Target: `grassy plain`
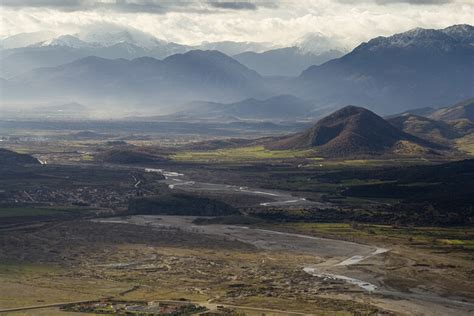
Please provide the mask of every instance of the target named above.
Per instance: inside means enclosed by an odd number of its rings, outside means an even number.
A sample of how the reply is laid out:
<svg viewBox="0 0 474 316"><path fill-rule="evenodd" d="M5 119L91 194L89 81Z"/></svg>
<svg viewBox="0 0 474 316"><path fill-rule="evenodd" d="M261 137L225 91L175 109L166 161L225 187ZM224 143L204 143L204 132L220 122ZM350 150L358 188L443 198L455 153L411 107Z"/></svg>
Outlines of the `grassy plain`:
<svg viewBox="0 0 474 316"><path fill-rule="evenodd" d="M64 212L65 211L57 209L41 208L25 207L5 208L1 208L0 206L0 218L5 217L28 216L37 216L52 215L56 215Z"/></svg>
<svg viewBox="0 0 474 316"><path fill-rule="evenodd" d="M304 158L308 158L314 155L313 150L271 150L267 149L262 146L254 146L250 147L246 147L205 151L199 151L179 152L171 156L172 159L176 161L203 163L210 162L247 162L259 160L267 160ZM313 160L318 159L313 157Z"/></svg>
<svg viewBox="0 0 474 316"><path fill-rule="evenodd" d="M272 226L281 229L294 231L310 235L332 238L363 242L405 245L416 247L428 247L434 249L461 252L468 254L474 259L474 228L470 227L408 227L388 225L363 224L359 223L288 223L286 224L272 224Z"/></svg>

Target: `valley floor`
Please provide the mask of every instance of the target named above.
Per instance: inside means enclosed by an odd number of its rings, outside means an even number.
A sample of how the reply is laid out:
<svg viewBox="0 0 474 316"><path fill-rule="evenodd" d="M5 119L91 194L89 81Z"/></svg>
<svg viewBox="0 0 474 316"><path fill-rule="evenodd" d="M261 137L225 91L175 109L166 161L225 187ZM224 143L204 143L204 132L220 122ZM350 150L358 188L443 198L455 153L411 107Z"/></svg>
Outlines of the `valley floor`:
<svg viewBox="0 0 474 316"><path fill-rule="evenodd" d="M201 161L205 156L194 157L199 161L173 160L147 165L118 165L93 161L97 143L57 143L41 146L34 142L9 142L11 149L32 153L49 164L0 169L0 313L15 315L77 315L60 307L66 303L100 301L146 302L183 301L206 307L219 314L277 315L472 315L474 311L473 248L474 230L470 225L445 227L430 225L412 225L412 220L426 222L444 214L434 211L426 216L394 218L386 210L406 197L344 195L345 190L357 187L362 194L372 190L360 190L366 186L413 189L423 192L439 185L436 176L420 183L416 178L419 165L430 175L439 175L438 170L425 169L441 162L420 160L326 160L295 157L259 158L257 162L240 155L236 161ZM180 194L216 199L240 210L244 216L199 217L132 214L127 208L129 200L158 196L174 196ZM456 190L465 184L459 184L460 175L455 173L450 190ZM397 183L399 170L415 179Z"/></svg>
<svg viewBox="0 0 474 316"><path fill-rule="evenodd" d="M377 313L440 315L469 315L474 308L470 274L470 259L455 253L442 253L389 243L373 245L323 238L297 233L298 228L290 224L291 233L281 231L284 226L263 228L216 224L210 225L195 225L192 217L160 216L131 216L47 224L37 227L23 227L0 232L2 241L1 294L0 305L2 309L92 300L109 297L122 300L177 300L184 299L212 307L222 304L243 312L248 307L278 310L285 314L290 312L320 315L332 314ZM32 314L34 310L14 312L10 314Z"/></svg>

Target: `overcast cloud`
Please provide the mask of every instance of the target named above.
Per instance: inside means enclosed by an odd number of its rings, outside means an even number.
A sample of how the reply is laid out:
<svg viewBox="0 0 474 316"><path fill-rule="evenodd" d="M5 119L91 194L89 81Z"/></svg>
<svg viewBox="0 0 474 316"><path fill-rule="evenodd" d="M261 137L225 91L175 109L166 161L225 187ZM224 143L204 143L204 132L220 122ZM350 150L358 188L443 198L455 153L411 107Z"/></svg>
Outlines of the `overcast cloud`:
<svg viewBox="0 0 474 316"><path fill-rule="evenodd" d="M378 35L389 35L416 27L433 28L442 28L450 25L463 23L474 24L474 0L312 0L250 1L229 1L179 0L175 1L135 0L2 0L0 37L4 37L23 32L50 30L60 34L76 33L85 27L98 23L111 23L133 27L152 34L162 39L187 44L194 44L204 41L220 41L224 40L269 42L280 45L287 45L309 33L318 32L330 37L349 48Z"/></svg>

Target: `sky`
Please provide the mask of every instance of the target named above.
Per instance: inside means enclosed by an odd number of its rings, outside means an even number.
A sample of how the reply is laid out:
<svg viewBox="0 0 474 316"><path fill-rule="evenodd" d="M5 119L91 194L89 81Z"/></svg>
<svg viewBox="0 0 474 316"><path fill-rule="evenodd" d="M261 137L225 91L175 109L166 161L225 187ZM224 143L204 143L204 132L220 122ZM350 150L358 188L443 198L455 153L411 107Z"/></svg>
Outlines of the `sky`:
<svg viewBox="0 0 474 316"><path fill-rule="evenodd" d="M454 24L474 24L474 0L316 0L234 1L200 0L71 0L1 0L1 18L0 37L3 38L20 33L40 31L54 31L57 35L74 34L94 25L109 24L131 27L150 33L161 39L184 44L196 44L206 41L238 41L267 42L276 45L289 45L310 33L320 33L330 38L342 46L349 49L364 41L380 35L385 36L405 31L416 27L431 28L442 28Z"/></svg>

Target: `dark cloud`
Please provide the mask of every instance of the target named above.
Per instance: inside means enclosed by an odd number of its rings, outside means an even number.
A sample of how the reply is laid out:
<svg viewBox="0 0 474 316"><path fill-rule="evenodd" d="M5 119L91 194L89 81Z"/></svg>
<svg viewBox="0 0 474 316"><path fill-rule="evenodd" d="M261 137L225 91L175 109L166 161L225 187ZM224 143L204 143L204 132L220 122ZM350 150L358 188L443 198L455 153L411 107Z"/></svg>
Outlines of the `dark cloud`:
<svg viewBox="0 0 474 316"><path fill-rule="evenodd" d="M3 0L1 3L2 6L13 7L19 7L19 8L23 7L54 8L71 10L78 9L84 6L87 1L81 0L66 0L62 1L48 0L40 0L36 1L32 0Z"/></svg>
<svg viewBox="0 0 474 316"><path fill-rule="evenodd" d="M100 0L2 0L1 5L6 7L27 8L48 8L63 11L83 11L106 10L129 13L153 13L160 14L168 12L194 12L209 13L213 11L230 10L255 10L261 7L277 7L276 1L230 1L208 0L175 0L171 1L149 0L116 0L111 2Z"/></svg>
<svg viewBox="0 0 474 316"><path fill-rule="evenodd" d="M257 6L253 3L249 2L209 2L212 7L224 9L239 10L256 10Z"/></svg>

